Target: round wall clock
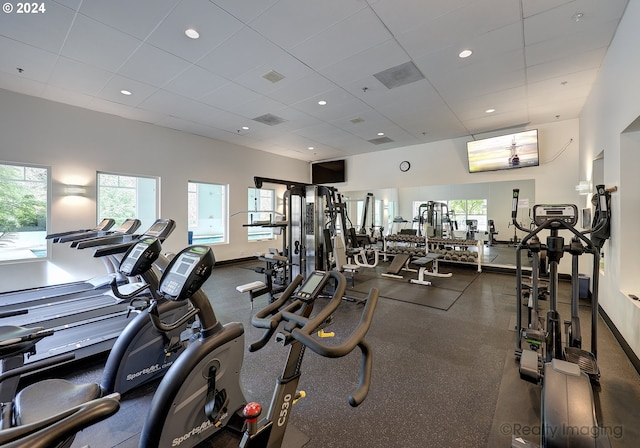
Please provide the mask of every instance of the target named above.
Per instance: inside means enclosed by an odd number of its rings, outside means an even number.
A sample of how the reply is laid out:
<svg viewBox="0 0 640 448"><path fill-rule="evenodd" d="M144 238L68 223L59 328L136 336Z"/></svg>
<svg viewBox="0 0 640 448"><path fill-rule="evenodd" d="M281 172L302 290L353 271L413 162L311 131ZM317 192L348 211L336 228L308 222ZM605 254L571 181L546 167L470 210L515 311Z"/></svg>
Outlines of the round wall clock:
<svg viewBox="0 0 640 448"><path fill-rule="evenodd" d="M403 172L407 172L410 168L411 166L409 161L402 161L399 166L400 170Z"/></svg>

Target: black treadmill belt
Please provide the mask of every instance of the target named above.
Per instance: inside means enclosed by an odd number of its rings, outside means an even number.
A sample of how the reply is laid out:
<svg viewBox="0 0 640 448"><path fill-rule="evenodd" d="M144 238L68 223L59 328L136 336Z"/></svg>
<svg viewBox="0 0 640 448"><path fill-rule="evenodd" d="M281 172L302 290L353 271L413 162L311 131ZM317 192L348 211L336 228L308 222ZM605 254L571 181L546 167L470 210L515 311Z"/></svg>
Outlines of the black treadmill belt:
<svg viewBox="0 0 640 448"><path fill-rule="evenodd" d="M71 326L60 328L54 328L55 332L52 336L47 337L38 342L36 349L37 353L29 357L27 363L57 355L76 351L77 359L109 350L123 329L137 314L133 313L127 318L127 310L121 312L88 320Z"/></svg>
<svg viewBox="0 0 640 448"><path fill-rule="evenodd" d="M15 305L29 306L29 302L41 300L48 298L54 299L57 297L89 290L93 290L94 286L88 282L78 282L61 285L57 285L0 294L0 307Z"/></svg>
<svg viewBox="0 0 640 448"><path fill-rule="evenodd" d="M75 322L84 319L83 315L101 315L108 314L105 308L117 306L121 301L107 294L97 294L93 291L93 295L85 297L75 297L71 299L29 308L27 314L9 318L12 325L24 326L38 324L47 328L65 323ZM48 325L46 324L51 321L55 321L55 323ZM126 308L126 303L118 308Z"/></svg>

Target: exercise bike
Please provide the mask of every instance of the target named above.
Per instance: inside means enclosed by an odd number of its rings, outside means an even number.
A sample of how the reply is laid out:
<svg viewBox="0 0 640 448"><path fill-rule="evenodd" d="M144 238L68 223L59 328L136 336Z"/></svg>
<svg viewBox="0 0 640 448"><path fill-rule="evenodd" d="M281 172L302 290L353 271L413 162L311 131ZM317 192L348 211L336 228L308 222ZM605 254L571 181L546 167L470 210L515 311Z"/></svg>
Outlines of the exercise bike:
<svg viewBox="0 0 640 448"><path fill-rule="evenodd" d="M119 265L118 272L125 277L141 276L145 283L139 288L124 294L115 280L110 283L112 292L115 297L130 302L129 311L138 314L126 326L119 335L109 353L101 380L101 387L104 393L124 393L163 376L170 366L185 349L187 341L193 332L193 321L186 321L170 329L160 330L153 325L148 313L150 304L154 301L156 311L164 321L174 321L189 311L189 303L170 301L157 296L156 292L159 285L158 277L153 268L154 264L161 271L167 268L169 260L160 253L162 249L160 239L156 237L147 237L129 246ZM104 252L122 251L123 247L116 249L108 247L95 252L98 257ZM148 290L150 295L142 294Z"/></svg>
<svg viewBox="0 0 640 448"><path fill-rule="evenodd" d="M516 355L520 362L519 370L521 379L542 385L540 417L540 446L545 448L554 447L580 447L603 448L611 446L606 432L599 429L596 404L592 383L598 384L600 375L597 365L597 345L599 248L584 235L598 231L608 225L607 194L602 184L597 189L599 209L603 218L594 228L583 232L576 230L578 215L577 206L570 204L534 205L533 218L536 227L523 238L516 250L516 292L517 302ZM537 300L537 267L534 262L532 277L534 281L530 297L529 318L527 325L523 325L521 300L523 292L521 250L529 250L536 254L545 249L548 261L549 275L549 307L546 317L546 324L538 317ZM583 350L579 314L578 257L584 253L593 254L591 317L591 351ZM562 342L562 322L558 308L558 265L565 252L572 256L571 320L565 322L566 346ZM512 222L519 230L528 231L517 223L517 206L519 190L513 189ZM511 448L528 447L533 446L521 438L513 436ZM544 230L550 231L545 244L541 243L537 235ZM559 231L567 231L573 236L567 246ZM528 348L523 348L523 343L528 344Z"/></svg>
<svg viewBox="0 0 640 448"><path fill-rule="evenodd" d="M140 438L139 448L153 448L162 446L193 447L205 441L215 444L215 440L224 433L237 435L240 447L280 447L288 424L299 378L304 352L307 347L322 356L334 358L348 355L357 345L363 354L358 389L348 400L353 407L359 405L367 395L371 379L372 359L370 347L364 338L371 324L378 297L377 289L371 289L359 325L344 342L338 345L330 346L310 336L323 327L341 303L347 281L341 273L315 271L306 280L300 275L293 280L279 298L257 313L252 320L252 325L266 330L262 338L248 348L253 352L263 347L273 338L290 349L282 376L277 380L270 408L264 420L258 421L261 410L260 404L246 402L240 382L244 348L244 329L241 323L221 324L217 319L210 301L200 288L210 275L216 259L209 246L192 246L183 250L174 257L161 278L158 293L164 298L179 302L190 301L194 308L173 324L162 322L157 312L157 302L152 303L148 313L153 323L160 331L166 331L197 315L201 325L200 334L170 367L155 392ZM317 299L329 281L335 282L335 291L330 301L310 318Z"/></svg>
<svg viewBox="0 0 640 448"><path fill-rule="evenodd" d="M53 334L53 330L46 330L41 327L32 328L13 326L0 326L0 365L2 369L0 376L0 387L2 391L2 397L0 417L0 446L7 448L36 448L69 447L77 432L114 414L119 408L119 394L102 395L98 384L87 384L77 385L61 379L48 379L34 383L17 392L17 384L21 375L57 365L73 359L73 354L66 354L34 362L25 366L23 362L16 366L15 359L25 357L35 353L35 347L37 342ZM12 367L8 368L7 360L13 360Z"/></svg>

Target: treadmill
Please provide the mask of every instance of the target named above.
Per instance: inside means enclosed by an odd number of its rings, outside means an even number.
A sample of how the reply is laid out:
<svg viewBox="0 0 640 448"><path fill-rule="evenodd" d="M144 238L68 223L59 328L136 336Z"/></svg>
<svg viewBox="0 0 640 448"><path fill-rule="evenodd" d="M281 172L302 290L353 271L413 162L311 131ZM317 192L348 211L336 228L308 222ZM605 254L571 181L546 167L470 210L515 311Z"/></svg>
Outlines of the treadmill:
<svg viewBox="0 0 640 448"><path fill-rule="evenodd" d="M33 288L9 292L0 293L0 312L7 312L46 304L49 305L54 302L69 300L71 295L81 298L90 297L101 294L95 290L105 289L114 277L118 276L115 263L119 262L111 257L104 257L103 261L108 275L77 282ZM76 242L85 239L89 236L104 235L125 235L132 234L142 225L138 219L126 219L116 230L110 230L114 223L114 219L105 219L94 229L86 229L47 235L46 239L52 239L55 243Z"/></svg>
<svg viewBox="0 0 640 448"><path fill-rule="evenodd" d="M0 325L38 326L54 330L54 334L40 341L37 346L37 353L30 356L26 364L64 353L74 352L76 360L91 356L110 350L118 336L136 314L131 312L131 301L116 298L109 288L101 293L89 298L75 300L71 299L61 301L50 306L43 304L29 309L27 314L11 317L11 321L0 318ZM85 239L86 247L96 247L95 257L110 256L126 252L129 246L147 237L155 237L162 241L168 237L175 228L175 221L167 219L159 219L142 235L109 235L102 238ZM131 292L141 287L141 283L133 282L120 288L125 293ZM165 268L166 260L160 257L158 269Z"/></svg>

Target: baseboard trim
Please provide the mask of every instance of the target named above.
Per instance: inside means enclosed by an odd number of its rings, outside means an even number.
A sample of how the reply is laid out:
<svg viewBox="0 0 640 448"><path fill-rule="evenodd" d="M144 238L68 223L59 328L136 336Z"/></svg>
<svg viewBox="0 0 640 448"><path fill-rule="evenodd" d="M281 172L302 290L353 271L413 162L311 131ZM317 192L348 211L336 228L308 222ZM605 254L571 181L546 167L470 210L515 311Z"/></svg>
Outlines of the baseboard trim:
<svg viewBox="0 0 640 448"><path fill-rule="evenodd" d="M640 374L640 360L626 341L613 322L606 313L600 305L599 308L599 313L621 347L634 367L638 374Z"/></svg>
<svg viewBox="0 0 640 448"><path fill-rule="evenodd" d="M217 261L216 262L215 264L221 266L247 262L250 261L254 261L258 260L256 256L252 256L248 257L234 259Z"/></svg>

